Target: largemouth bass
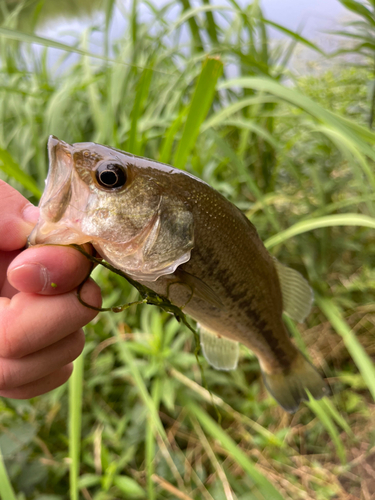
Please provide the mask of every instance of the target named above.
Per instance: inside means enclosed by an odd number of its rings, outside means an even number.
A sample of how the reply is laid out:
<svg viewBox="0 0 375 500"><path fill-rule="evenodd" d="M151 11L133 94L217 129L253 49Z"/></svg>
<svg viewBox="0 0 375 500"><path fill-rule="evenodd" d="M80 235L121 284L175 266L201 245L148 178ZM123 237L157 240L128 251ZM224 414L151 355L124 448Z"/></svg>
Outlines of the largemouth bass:
<svg viewBox="0 0 375 500"><path fill-rule="evenodd" d="M310 311L313 298L311 288L299 273L282 265L268 253L251 222L236 207L203 181L173 167L94 143L78 143L71 145L50 136L48 145L50 164L46 187L40 202L40 218L29 239L31 244L81 244L90 242L103 258L135 280L142 283L181 308L198 322L203 353L209 363L217 369L228 370L237 368L240 342L253 351L258 358L266 388L285 410L295 412L302 400L308 400L307 389L316 400L327 394L327 387L319 374L294 345L282 320L283 310L297 321L302 321Z"/></svg>

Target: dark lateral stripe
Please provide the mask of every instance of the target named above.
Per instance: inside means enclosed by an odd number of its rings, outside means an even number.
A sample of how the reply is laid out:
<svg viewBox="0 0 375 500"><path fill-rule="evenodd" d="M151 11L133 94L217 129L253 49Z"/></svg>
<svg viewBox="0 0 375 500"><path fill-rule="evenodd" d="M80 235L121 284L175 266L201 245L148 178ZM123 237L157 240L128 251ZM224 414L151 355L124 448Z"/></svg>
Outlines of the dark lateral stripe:
<svg viewBox="0 0 375 500"><path fill-rule="evenodd" d="M246 290L242 291L238 291L238 284L231 281L228 270L220 268L219 261L214 255L213 249L205 249L204 253L194 248L197 257L203 261L206 271L223 286L229 299L236 303L249 319L249 321L258 334L262 336L265 342L273 353L280 366L286 369L291 365L291 354L285 350L285 346L281 345L280 340L270 328L267 321L261 317L258 311L252 306L253 298L246 295ZM280 332L281 337L284 332Z"/></svg>

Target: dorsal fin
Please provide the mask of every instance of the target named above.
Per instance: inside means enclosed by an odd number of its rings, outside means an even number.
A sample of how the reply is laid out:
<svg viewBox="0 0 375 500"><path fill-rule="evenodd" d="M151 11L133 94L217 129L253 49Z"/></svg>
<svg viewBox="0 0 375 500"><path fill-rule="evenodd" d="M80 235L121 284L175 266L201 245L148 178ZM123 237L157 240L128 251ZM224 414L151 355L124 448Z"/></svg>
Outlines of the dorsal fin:
<svg viewBox="0 0 375 500"><path fill-rule="evenodd" d="M282 264L275 258L275 265L278 275L282 292L284 312L293 319L298 322L303 322L306 317L309 313L314 299L312 290L308 283L299 272Z"/></svg>
<svg viewBox="0 0 375 500"><path fill-rule="evenodd" d="M199 325L200 333L200 342L203 354L208 363L216 369L229 371L237 368L239 353L239 343L224 337L220 337Z"/></svg>

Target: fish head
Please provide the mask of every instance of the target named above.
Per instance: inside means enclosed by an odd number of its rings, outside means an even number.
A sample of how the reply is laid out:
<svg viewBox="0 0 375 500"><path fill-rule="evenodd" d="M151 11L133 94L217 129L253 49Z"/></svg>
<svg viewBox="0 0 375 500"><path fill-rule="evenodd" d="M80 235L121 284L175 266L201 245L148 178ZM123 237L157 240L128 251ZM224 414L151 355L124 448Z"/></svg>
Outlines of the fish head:
<svg viewBox="0 0 375 500"><path fill-rule="evenodd" d="M62 245L91 243L106 260L136 279L148 279L152 281L164 274L171 274L180 263L188 261L193 244L192 215L184 203L176 198L171 191L171 180L164 168L157 168L157 163L131 155L109 147L93 143L68 144L51 135L48 142L49 170L44 191L40 203L40 218L29 238L30 245L43 244L57 244Z"/></svg>

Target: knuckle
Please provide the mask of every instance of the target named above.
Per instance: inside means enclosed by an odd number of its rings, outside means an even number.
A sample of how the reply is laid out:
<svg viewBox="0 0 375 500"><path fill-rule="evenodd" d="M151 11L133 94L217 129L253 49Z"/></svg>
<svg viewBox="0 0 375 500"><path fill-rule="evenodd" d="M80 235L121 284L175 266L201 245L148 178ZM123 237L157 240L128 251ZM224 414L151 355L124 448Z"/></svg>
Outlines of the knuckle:
<svg viewBox="0 0 375 500"><path fill-rule="evenodd" d="M0 391L6 390L10 388L11 388L11 379L10 372L7 366L6 360L0 360Z"/></svg>
<svg viewBox="0 0 375 500"><path fill-rule="evenodd" d="M67 362L69 363L76 359L82 352L84 347L85 341L85 339L83 331L81 329L79 330L70 335L71 339L68 340L69 344L68 351Z"/></svg>
<svg viewBox="0 0 375 500"><path fill-rule="evenodd" d="M15 347L15 343L14 339L10 333L11 329L10 326L9 315L3 314L1 319L0 328L0 336L1 340L0 345L0 357L8 359L14 357L16 351Z"/></svg>
<svg viewBox="0 0 375 500"><path fill-rule="evenodd" d="M19 335L17 331L17 336L13 335L13 329L11 328L10 321L4 321L4 317L2 320L3 324L0 327L0 339L1 337L0 356L1 358L10 359L18 359L22 357L25 353L25 343L21 342L21 338L27 340L27 333Z"/></svg>

